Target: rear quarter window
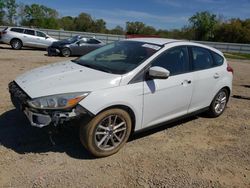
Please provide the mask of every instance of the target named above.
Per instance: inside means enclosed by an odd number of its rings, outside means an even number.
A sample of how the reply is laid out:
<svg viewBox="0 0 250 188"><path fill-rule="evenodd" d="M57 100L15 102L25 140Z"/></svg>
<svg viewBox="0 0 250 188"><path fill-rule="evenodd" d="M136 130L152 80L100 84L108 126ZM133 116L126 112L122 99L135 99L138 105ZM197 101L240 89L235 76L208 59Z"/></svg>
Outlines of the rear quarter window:
<svg viewBox="0 0 250 188"><path fill-rule="evenodd" d="M99 44L100 42L98 40L92 39L90 39L86 42L89 44Z"/></svg>
<svg viewBox="0 0 250 188"><path fill-rule="evenodd" d="M212 54L214 61L214 66L219 66L223 65L224 61L224 58L220 55L214 52L212 52Z"/></svg>
<svg viewBox="0 0 250 188"><path fill-rule="evenodd" d="M10 31L19 33L23 33L24 29L18 28L11 28Z"/></svg>

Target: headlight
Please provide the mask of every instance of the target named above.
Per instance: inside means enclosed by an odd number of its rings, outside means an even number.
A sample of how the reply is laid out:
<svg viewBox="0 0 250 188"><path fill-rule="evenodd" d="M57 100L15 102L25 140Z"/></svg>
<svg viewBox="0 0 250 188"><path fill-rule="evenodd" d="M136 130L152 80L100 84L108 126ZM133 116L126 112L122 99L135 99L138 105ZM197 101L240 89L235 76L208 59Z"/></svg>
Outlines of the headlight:
<svg viewBox="0 0 250 188"><path fill-rule="evenodd" d="M55 95L37 98L32 100L28 101L29 106L34 108L41 109L65 109L73 107L76 105L89 94L89 92L86 92L82 93L74 93Z"/></svg>

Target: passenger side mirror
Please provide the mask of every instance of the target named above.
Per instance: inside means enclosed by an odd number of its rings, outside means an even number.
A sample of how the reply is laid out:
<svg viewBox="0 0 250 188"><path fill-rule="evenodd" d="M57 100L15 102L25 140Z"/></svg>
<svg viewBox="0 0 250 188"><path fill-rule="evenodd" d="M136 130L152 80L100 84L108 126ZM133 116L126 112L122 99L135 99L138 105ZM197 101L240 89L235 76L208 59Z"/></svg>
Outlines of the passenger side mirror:
<svg viewBox="0 0 250 188"><path fill-rule="evenodd" d="M170 76L170 72L166 69L158 66L153 66L155 67L151 67L149 70L148 74L149 78L154 79L166 79Z"/></svg>

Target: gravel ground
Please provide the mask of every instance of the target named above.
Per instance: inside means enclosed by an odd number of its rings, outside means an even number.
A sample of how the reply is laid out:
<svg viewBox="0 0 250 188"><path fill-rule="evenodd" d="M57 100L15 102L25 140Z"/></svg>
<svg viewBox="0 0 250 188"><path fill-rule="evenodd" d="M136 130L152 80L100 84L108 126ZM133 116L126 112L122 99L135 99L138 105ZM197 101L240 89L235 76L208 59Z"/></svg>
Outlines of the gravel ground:
<svg viewBox="0 0 250 188"><path fill-rule="evenodd" d="M235 69L233 96L225 112L221 117L214 119L207 118L201 115L135 135L125 146L121 151L114 155L106 158L96 159L92 158L85 149L81 146L76 128L66 128L54 136L55 146L53 146L46 131L31 127L24 116L13 109L7 89L8 83L27 70L54 62L62 61L66 58L58 57L47 57L45 51L33 50L25 50L15 51L4 45L0 45L0 121L0 187L250 187L250 69L250 61L229 60L230 64Z"/></svg>

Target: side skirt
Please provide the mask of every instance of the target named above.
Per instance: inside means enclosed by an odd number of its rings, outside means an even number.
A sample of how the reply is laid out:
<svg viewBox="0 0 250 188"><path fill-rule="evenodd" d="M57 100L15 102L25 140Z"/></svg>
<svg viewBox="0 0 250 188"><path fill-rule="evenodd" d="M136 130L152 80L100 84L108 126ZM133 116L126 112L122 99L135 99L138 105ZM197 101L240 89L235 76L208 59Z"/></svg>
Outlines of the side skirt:
<svg viewBox="0 0 250 188"><path fill-rule="evenodd" d="M196 116L194 115L200 114L209 110L209 107L204 107L206 108L203 108L194 112L188 114L172 119L165 122L163 122L159 124L153 125L149 127L143 128L134 132L133 134L138 134L143 132L146 131L157 128L158 127L165 126L172 123L185 119L189 117Z"/></svg>

